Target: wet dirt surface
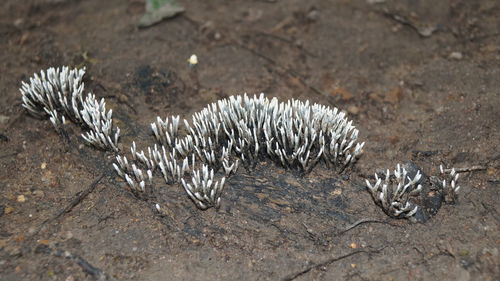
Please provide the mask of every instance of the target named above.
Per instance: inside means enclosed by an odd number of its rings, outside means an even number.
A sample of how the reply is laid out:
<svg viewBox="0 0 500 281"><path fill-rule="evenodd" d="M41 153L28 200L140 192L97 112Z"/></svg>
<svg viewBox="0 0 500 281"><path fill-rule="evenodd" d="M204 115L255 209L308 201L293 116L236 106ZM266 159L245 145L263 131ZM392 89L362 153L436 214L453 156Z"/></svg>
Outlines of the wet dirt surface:
<svg viewBox="0 0 500 281"><path fill-rule="evenodd" d="M496 1L360 1L183 1L186 13L146 29L135 28L144 10L140 0L118 1L25 1L3 0L0 13L0 280L415 280L498 280L500 276L500 241L498 204L500 176L500 7ZM112 170L113 155L84 146L77 126L68 126L69 142L56 133L49 121L32 118L21 107L19 84L41 69L59 65L87 66L86 89L105 99L113 110L116 124L123 130L121 143L126 150L134 139L140 145L154 143L148 125L158 116L182 115L185 119L211 102L235 94L264 92L281 100L298 98L344 109L360 131L360 138L366 142L364 153L354 167L340 175L320 165L307 175L283 169L264 159L254 169L241 169L227 181L220 210L198 211L180 186L155 182L162 199L162 212L156 211L152 202L135 197ZM429 174L437 174L439 166L479 169L461 174L458 204L444 206L424 225L389 218L373 201L363 184L374 172L411 160ZM91 186L91 193L68 209L64 208ZM188 66L186 59L197 53L200 62L195 69ZM349 229L355 222L365 222Z"/></svg>

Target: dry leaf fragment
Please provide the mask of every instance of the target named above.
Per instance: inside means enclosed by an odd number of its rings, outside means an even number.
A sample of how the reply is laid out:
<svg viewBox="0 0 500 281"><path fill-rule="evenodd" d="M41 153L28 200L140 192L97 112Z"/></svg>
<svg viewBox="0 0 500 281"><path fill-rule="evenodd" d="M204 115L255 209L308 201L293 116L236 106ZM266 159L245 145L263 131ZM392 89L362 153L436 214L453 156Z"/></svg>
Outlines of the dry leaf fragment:
<svg viewBox="0 0 500 281"><path fill-rule="evenodd" d="M176 3L176 1L170 0L147 0L146 3L146 13L143 15L138 24L139 27L148 27L153 25L159 22L164 19L172 18L176 15L185 11L184 7L183 7Z"/></svg>

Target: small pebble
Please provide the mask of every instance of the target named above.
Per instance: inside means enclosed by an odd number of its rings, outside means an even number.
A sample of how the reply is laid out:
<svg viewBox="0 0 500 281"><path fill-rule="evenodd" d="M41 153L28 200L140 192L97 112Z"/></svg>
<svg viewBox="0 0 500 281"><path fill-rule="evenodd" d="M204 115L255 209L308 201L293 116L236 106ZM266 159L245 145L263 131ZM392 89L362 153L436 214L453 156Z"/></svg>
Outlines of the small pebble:
<svg viewBox="0 0 500 281"><path fill-rule="evenodd" d="M38 197L44 197L44 192L40 190L35 190L34 192L33 190L33 195L37 196Z"/></svg>
<svg viewBox="0 0 500 281"><path fill-rule="evenodd" d="M355 115L359 113L359 108L357 106L351 105L347 108L347 109L349 113L353 114Z"/></svg>
<svg viewBox="0 0 500 281"><path fill-rule="evenodd" d="M24 21L24 19L23 18L19 18L17 19L13 22L14 26L17 26L15 27L19 28L23 25Z"/></svg>
<svg viewBox="0 0 500 281"><path fill-rule="evenodd" d="M356 249L357 248L357 244L353 242L349 244L349 247L353 249Z"/></svg>
<svg viewBox="0 0 500 281"><path fill-rule="evenodd" d="M5 124L9 121L10 117L5 115L0 115L0 125L1 125Z"/></svg>
<svg viewBox="0 0 500 281"><path fill-rule="evenodd" d="M198 59L196 55L194 54L192 54L188 60L188 63L192 66L196 65L197 63L198 65Z"/></svg>
<svg viewBox="0 0 500 281"><path fill-rule="evenodd" d="M45 169L47 165L47 163L46 162L42 162L41 165L41 169Z"/></svg>
<svg viewBox="0 0 500 281"><path fill-rule="evenodd" d="M461 60L463 58L463 54L460 52L452 52L449 56L450 59Z"/></svg>
<svg viewBox="0 0 500 281"><path fill-rule="evenodd" d="M306 18L311 21L317 21L319 18L320 14L318 10L314 8L313 8L307 13Z"/></svg>
<svg viewBox="0 0 500 281"><path fill-rule="evenodd" d="M21 195L17 196L17 202L18 202L22 203L26 201L26 199L24 195Z"/></svg>
<svg viewBox="0 0 500 281"><path fill-rule="evenodd" d="M435 111L437 114L440 114L444 112L445 108L444 106L440 106L436 108Z"/></svg>
<svg viewBox="0 0 500 281"><path fill-rule="evenodd" d="M332 195L337 196L342 194L342 190L339 188L338 188L331 192Z"/></svg>

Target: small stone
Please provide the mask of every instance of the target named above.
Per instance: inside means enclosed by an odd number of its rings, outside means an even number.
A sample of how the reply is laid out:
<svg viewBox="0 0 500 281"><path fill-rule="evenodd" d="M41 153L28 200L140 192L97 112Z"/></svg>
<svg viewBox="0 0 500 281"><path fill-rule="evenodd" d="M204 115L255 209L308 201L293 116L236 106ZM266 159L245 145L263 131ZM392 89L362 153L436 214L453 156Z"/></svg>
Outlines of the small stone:
<svg viewBox="0 0 500 281"><path fill-rule="evenodd" d="M319 11L315 8L314 7L307 13L306 18L311 21L316 21L318 20L320 15Z"/></svg>
<svg viewBox="0 0 500 281"><path fill-rule="evenodd" d="M290 202L287 201L282 199L276 198L270 198L269 200L270 202L280 206L283 206L290 205Z"/></svg>
<svg viewBox="0 0 500 281"><path fill-rule="evenodd" d="M444 106L440 106L436 108L435 111L437 114L440 114L444 112L445 111L445 107Z"/></svg>
<svg viewBox="0 0 500 281"><path fill-rule="evenodd" d="M42 162L41 165L41 169L45 169L47 165L47 163L46 162Z"/></svg>
<svg viewBox="0 0 500 281"><path fill-rule="evenodd" d="M1 115L0 116L0 125L6 124L8 122L10 118L9 116Z"/></svg>
<svg viewBox="0 0 500 281"><path fill-rule="evenodd" d="M40 190L34 190L32 194L38 197L39 197L43 198L44 196L44 192Z"/></svg>
<svg viewBox="0 0 500 281"><path fill-rule="evenodd" d="M266 193L255 193L255 196L259 198L261 200L262 200L269 197L270 196Z"/></svg>
<svg viewBox="0 0 500 281"><path fill-rule="evenodd" d="M336 196L338 196L342 194L342 189L338 188L334 190L331 192L331 195Z"/></svg>
<svg viewBox="0 0 500 281"><path fill-rule="evenodd" d="M340 97L343 101L348 101L352 99L353 98L353 94L343 88L339 87L334 87L330 92L332 95Z"/></svg>
<svg viewBox="0 0 500 281"><path fill-rule="evenodd" d="M359 113L359 107L358 107L354 105L349 105L347 109L349 113L356 115Z"/></svg>
<svg viewBox="0 0 500 281"><path fill-rule="evenodd" d="M450 52L449 59L461 60L463 58L463 54L460 52L452 52L451 54Z"/></svg>
<svg viewBox="0 0 500 281"><path fill-rule="evenodd" d="M402 88L398 86L394 88L385 94L384 101L388 102L392 104L396 104L400 102L403 97L403 92Z"/></svg>
<svg viewBox="0 0 500 281"><path fill-rule="evenodd" d="M25 22L23 18L19 18L17 19L13 22L14 26L17 26L15 27L20 28L23 24Z"/></svg>
<svg viewBox="0 0 500 281"><path fill-rule="evenodd" d="M460 250L458 254L461 256L466 256L470 254L471 253L467 250L465 249L461 249L463 250Z"/></svg>
<svg viewBox="0 0 500 281"><path fill-rule="evenodd" d="M4 213L6 215L7 215L13 212L15 210L11 207L7 206L6 208L5 206Z"/></svg>
<svg viewBox="0 0 500 281"><path fill-rule="evenodd" d="M64 280L67 281L73 281L76 279L71 275L69 276Z"/></svg>
<svg viewBox="0 0 500 281"><path fill-rule="evenodd" d="M353 249L356 249L358 247L356 243L353 242L349 244L349 247Z"/></svg>
<svg viewBox="0 0 500 281"><path fill-rule="evenodd" d="M41 178L41 180L46 186L55 187L59 185L59 181L56 175L49 170L45 170Z"/></svg>
<svg viewBox="0 0 500 281"><path fill-rule="evenodd" d="M487 175L491 176L495 174L496 173L494 168L493 167L489 167L487 170Z"/></svg>
<svg viewBox="0 0 500 281"><path fill-rule="evenodd" d="M14 242L15 241L19 243L23 241L24 241L25 238L23 234L18 234L20 235L16 235L14 238Z"/></svg>
<svg viewBox="0 0 500 281"><path fill-rule="evenodd" d="M19 247L8 247L8 246L4 248L5 252L12 257L18 257L22 255L21 251Z"/></svg>
<svg viewBox="0 0 500 281"><path fill-rule="evenodd" d="M18 196L17 197L17 202L23 203L27 200L26 199L24 195L20 195Z"/></svg>

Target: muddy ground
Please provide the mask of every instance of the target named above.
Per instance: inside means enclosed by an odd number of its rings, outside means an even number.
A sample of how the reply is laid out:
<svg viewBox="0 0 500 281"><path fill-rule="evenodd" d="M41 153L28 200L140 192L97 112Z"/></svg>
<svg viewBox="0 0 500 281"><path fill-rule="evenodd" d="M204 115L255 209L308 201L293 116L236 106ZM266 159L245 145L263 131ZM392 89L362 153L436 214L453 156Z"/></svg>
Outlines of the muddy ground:
<svg viewBox="0 0 500 281"><path fill-rule="evenodd" d="M2 0L0 15L0 280L414 280L500 280L499 184L500 180L500 6L496 0L301 1L297 0L180 1L186 8L186 13L143 30L135 27L144 10L141 0L80 1L48 0L32 1ZM136 198L110 168L114 155L84 146L77 126L68 126L69 142L58 135L48 121L35 119L22 110L18 87L36 71L60 64L87 68L86 89L105 99L122 131L124 150L135 140L142 145L154 142L147 125L156 117L177 114L187 118L206 104L234 94L263 92L284 100L295 97L345 109L360 131L360 138L366 142L364 153L354 168L340 175L322 166L305 177L264 160L255 169L243 170L228 180L219 210L198 211L179 185L168 186L157 180L162 196L162 213L158 213L149 201ZM430 175L437 174L438 166L476 169L461 174L459 200L456 205L444 205L436 216L423 225L388 218L374 203L362 183L378 169L393 168L397 162L413 161ZM194 69L185 62L191 54L198 54L199 64ZM361 220L370 221L345 231L350 225Z"/></svg>

